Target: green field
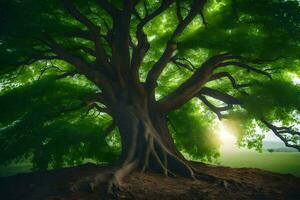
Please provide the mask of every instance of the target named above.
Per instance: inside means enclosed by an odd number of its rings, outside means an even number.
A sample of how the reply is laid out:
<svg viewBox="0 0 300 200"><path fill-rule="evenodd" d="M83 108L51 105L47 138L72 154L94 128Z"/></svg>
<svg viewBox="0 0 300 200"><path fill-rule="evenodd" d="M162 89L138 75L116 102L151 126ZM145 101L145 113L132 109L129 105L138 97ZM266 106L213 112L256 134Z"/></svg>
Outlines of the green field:
<svg viewBox="0 0 300 200"><path fill-rule="evenodd" d="M258 168L263 169L275 172L292 174L300 177L300 152L278 152L270 153L268 152L260 153L249 151L233 151L231 152L223 152L217 162L218 165L220 165L241 168L239 167ZM29 172L32 165L28 162L22 162L24 163L12 164L5 167L0 165L0 176L6 176L13 175L19 173Z"/></svg>
<svg viewBox="0 0 300 200"><path fill-rule="evenodd" d="M228 166L233 167L239 168L244 167L258 168L275 172L282 173L287 173L295 175L300 177L300 152L272 152L274 153L265 152L261 153L249 151L242 152L238 152L232 151L234 152L223 152L218 160L218 165Z"/></svg>

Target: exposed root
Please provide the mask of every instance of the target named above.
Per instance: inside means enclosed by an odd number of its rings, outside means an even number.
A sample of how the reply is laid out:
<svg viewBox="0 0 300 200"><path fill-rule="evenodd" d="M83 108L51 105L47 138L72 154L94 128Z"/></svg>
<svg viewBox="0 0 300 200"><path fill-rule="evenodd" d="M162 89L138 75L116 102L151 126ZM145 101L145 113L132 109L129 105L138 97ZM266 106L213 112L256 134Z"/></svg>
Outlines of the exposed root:
<svg viewBox="0 0 300 200"><path fill-rule="evenodd" d="M122 187L121 183L115 173L102 173L104 174L99 174L95 176L92 178L86 178L76 183L70 188L72 192L80 191L91 192L100 191L104 195L100 197L103 199L119 199L119 193Z"/></svg>
<svg viewBox="0 0 300 200"><path fill-rule="evenodd" d="M77 191L82 191L93 192L99 190L104 190L105 198L106 199L117 199L118 197L118 192L121 190L122 186L122 181L127 175L131 173L134 168L135 170L136 162L132 162L125 165L123 165L117 169L112 170L92 177L88 177L80 180L74 184L70 187L70 190L74 192Z"/></svg>
<svg viewBox="0 0 300 200"><path fill-rule="evenodd" d="M207 182L211 183L216 186L221 187L227 190L238 190L242 191L249 186L250 188L250 186L245 183L244 183L229 179L226 179L218 177L201 172L199 172L193 168L195 171L195 176L197 180L207 181Z"/></svg>
<svg viewBox="0 0 300 200"><path fill-rule="evenodd" d="M201 172L190 162L184 159L179 155L170 151L163 143L157 135L149 134L145 134L143 142L135 142L133 146L129 148L130 151L124 156L122 164L117 168L102 174L100 174L94 177L81 180L72 186L71 190L74 191L78 190L93 191L100 189L105 189L105 193L109 196L114 198L118 198L118 192L122 187L122 182L124 178L134 171L140 171L144 172L147 170L157 172L163 174L168 177L175 177L178 175L195 180L200 180L208 182L216 186L221 187L227 190L231 189L234 190L242 188L246 186L233 180L227 180Z"/></svg>
<svg viewBox="0 0 300 200"><path fill-rule="evenodd" d="M171 177L176 177L177 174L180 175L194 179L194 173L191 167L183 160L169 150L156 135L155 135L150 134L146 136L147 144L145 148L145 153L142 157L141 160L144 162L140 162L139 165L142 172L147 171L145 170L155 171L161 173L162 173L166 176Z"/></svg>
<svg viewBox="0 0 300 200"><path fill-rule="evenodd" d="M108 194L114 195L120 188L120 183L114 173L110 172L106 172L106 173L99 174L93 177L87 177L78 181L71 186L70 189L73 192L78 191L82 191L93 192L97 190L101 186L107 191L107 195Z"/></svg>
<svg viewBox="0 0 300 200"><path fill-rule="evenodd" d="M119 193L122 189L123 185L122 182L124 178L132 172L132 170L137 170L135 163L129 163L131 164L124 165L118 169L109 171L105 173L99 174L91 178L86 178L81 180L72 186L71 190L74 191L82 190L90 192L99 191L105 191L101 194L105 193L105 197L103 199L119 199ZM180 161L176 164L183 164L179 169L188 168L184 171L193 173L180 176L190 178L196 181L205 181L210 183L216 187L220 187L226 190L231 191L242 191L246 189L248 184L238 182L234 180L230 180L210 175L206 173L200 172L187 161ZM161 160L161 156L157 155L155 162L164 168L162 169L167 171L166 176L171 177L176 177L177 173L174 172L176 168L171 165L165 166ZM154 157L151 153L148 157ZM151 160L152 162L155 160Z"/></svg>

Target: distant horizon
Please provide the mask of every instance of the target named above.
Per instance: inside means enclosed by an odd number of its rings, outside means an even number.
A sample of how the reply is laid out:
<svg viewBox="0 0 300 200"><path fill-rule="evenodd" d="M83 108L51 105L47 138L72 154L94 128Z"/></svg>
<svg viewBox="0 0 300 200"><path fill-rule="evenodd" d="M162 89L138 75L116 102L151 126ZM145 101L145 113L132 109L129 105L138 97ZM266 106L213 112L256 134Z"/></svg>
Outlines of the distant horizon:
<svg viewBox="0 0 300 200"><path fill-rule="evenodd" d="M238 151L245 151L258 152L254 149L250 149L246 147L239 147L236 142L236 138L232 135L230 137L226 138L226 141L222 141L222 143L220 149L220 153L225 152ZM284 143L275 135L271 132L267 132L269 133L265 134L265 138L263 140L263 146L262 150L270 148L281 148L289 148L291 147L286 147ZM270 146L270 143L274 143L271 146L271 147ZM276 146L277 147L272 147L274 146Z"/></svg>

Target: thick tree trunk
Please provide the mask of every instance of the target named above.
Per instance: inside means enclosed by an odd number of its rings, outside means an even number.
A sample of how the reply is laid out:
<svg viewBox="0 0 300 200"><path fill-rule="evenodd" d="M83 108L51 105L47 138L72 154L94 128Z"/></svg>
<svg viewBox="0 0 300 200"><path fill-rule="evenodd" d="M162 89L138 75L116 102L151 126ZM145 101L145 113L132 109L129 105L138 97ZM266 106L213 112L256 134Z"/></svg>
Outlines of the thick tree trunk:
<svg viewBox="0 0 300 200"><path fill-rule="evenodd" d="M177 174L189 177L193 177L193 170L188 166L187 162L181 154L176 148L174 143L168 130L167 124L164 116L155 111L155 109L151 111L145 103L132 102L132 104L122 103L115 107L114 113L114 117L118 126L121 135L122 151L120 162L120 169L126 168L120 178L121 178L134 170L138 170L142 171L149 170L162 173L168 176L174 176Z"/></svg>

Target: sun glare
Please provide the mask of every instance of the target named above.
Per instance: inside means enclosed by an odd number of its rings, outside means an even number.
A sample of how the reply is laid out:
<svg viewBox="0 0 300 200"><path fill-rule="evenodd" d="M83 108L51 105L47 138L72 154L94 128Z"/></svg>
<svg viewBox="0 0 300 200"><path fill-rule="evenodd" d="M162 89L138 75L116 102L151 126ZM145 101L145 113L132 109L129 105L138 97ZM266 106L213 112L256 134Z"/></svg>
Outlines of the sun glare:
<svg viewBox="0 0 300 200"><path fill-rule="evenodd" d="M235 138L230 131L226 125L223 124L225 123L220 122L219 125L218 130L219 128L218 132L220 140L224 143L227 142L231 141L230 142L235 140Z"/></svg>

